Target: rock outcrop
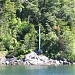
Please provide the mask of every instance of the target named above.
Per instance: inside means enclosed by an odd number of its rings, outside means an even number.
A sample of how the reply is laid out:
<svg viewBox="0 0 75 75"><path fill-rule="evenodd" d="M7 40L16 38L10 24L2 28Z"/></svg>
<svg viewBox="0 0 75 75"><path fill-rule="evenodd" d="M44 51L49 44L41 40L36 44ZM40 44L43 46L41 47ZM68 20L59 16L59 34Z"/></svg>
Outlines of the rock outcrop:
<svg viewBox="0 0 75 75"><path fill-rule="evenodd" d="M54 66L61 65L65 65L69 64L67 65L72 64L66 60L58 60L50 59L44 55L43 54L39 55L37 53L33 52L30 53L25 55L25 57L21 60L17 60L17 58L15 57L7 59L4 57L0 57L0 64L13 65L22 65L20 64L29 65L56 65Z"/></svg>
<svg viewBox="0 0 75 75"><path fill-rule="evenodd" d="M25 59L24 64L33 65L60 65L60 62L56 60L50 59L44 55L38 55L34 52L32 52L30 53L24 56L26 57L23 59Z"/></svg>

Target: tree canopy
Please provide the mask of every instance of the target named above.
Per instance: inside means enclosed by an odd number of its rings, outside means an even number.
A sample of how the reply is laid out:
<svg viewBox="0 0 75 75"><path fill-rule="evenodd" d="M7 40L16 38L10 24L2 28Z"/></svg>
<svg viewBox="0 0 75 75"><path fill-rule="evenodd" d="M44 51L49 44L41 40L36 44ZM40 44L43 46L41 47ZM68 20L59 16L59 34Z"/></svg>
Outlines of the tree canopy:
<svg viewBox="0 0 75 75"><path fill-rule="evenodd" d="M38 26L42 27L41 28L41 48L44 54L49 57L52 58L56 59L60 58L65 58L69 61L75 61L75 0L0 0L0 51L8 51L8 55L7 53L6 57L9 58L14 56L19 57L22 55L24 55L30 52L38 49L38 29L39 31Z"/></svg>

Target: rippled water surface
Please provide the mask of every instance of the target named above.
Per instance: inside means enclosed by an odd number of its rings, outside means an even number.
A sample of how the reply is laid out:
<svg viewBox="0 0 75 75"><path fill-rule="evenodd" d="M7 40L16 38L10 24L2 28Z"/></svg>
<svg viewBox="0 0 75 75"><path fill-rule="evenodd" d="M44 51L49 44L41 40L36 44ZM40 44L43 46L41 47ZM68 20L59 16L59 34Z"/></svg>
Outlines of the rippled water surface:
<svg viewBox="0 0 75 75"><path fill-rule="evenodd" d="M61 66L19 66L15 65L17 66L0 66L0 75L75 75L75 65L71 65Z"/></svg>

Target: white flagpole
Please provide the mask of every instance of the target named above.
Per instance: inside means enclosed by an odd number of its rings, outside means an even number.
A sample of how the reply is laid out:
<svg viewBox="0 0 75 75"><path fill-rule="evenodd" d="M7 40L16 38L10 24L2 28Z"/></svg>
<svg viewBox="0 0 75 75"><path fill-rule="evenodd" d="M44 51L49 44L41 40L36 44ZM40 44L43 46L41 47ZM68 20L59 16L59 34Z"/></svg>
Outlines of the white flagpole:
<svg viewBox="0 0 75 75"><path fill-rule="evenodd" d="M39 27L39 51L40 49L41 40L40 37L41 39L40 32L40 25Z"/></svg>

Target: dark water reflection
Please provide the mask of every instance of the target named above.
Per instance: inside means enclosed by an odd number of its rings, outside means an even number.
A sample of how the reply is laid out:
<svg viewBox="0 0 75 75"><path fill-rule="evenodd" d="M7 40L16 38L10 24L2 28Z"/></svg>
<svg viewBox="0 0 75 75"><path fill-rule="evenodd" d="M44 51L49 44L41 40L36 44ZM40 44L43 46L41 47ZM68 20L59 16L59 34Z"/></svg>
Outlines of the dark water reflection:
<svg viewBox="0 0 75 75"><path fill-rule="evenodd" d="M0 75L75 75L75 65L67 65L65 66L0 66Z"/></svg>

